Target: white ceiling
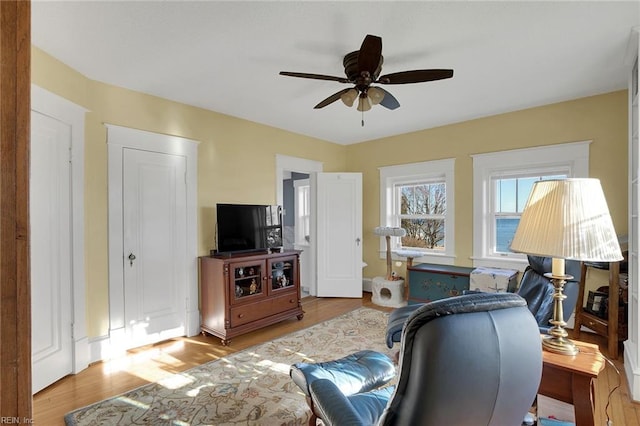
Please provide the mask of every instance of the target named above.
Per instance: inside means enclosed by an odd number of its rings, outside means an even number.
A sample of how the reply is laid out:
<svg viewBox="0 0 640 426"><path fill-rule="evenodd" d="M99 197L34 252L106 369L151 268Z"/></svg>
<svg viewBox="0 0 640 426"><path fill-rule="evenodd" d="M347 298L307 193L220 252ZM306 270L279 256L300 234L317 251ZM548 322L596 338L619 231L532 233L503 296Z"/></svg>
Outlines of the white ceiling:
<svg viewBox="0 0 640 426"><path fill-rule="evenodd" d="M336 143L349 144L626 88L625 56L631 28L640 24L640 1L529 1L443 1L333 1L227 1L32 1L32 43L89 78ZM348 85L335 82L278 76L281 70L344 76L343 55L359 48L366 34L382 36L384 61L382 74L414 69L454 68L453 79L417 84L384 86L402 105L393 111L377 106L364 114L365 126L361 126L361 113L339 101L316 111L312 106Z"/></svg>

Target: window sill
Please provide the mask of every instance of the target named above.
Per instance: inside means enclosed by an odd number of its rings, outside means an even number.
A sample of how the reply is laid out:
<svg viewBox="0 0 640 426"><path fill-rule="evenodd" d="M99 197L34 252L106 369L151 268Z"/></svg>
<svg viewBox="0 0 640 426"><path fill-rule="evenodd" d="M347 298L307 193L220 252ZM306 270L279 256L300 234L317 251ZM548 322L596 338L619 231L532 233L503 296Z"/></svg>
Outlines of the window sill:
<svg viewBox="0 0 640 426"><path fill-rule="evenodd" d="M528 264L527 258L521 259L508 258L496 257L485 257L483 258L472 258L474 268L475 267L490 267L512 269L518 269L521 273L525 269Z"/></svg>

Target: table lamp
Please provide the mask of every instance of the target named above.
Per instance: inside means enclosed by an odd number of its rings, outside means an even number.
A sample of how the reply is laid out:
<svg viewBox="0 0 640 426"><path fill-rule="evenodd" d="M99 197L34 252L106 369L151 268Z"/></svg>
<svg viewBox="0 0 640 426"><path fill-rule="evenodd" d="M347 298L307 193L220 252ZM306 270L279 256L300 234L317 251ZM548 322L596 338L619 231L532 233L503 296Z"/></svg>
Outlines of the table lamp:
<svg viewBox="0 0 640 426"><path fill-rule="evenodd" d="M565 259L583 261L611 262L623 260L623 258L599 179L567 179L538 181L533 186L510 247L511 251L552 258L552 272L545 274L554 285L554 308L551 323L552 327L542 341L543 347L552 352L568 355L575 355L578 351L575 345L567 338L568 334L564 327L562 300L567 297L562 293L567 279L574 278L565 274Z"/></svg>

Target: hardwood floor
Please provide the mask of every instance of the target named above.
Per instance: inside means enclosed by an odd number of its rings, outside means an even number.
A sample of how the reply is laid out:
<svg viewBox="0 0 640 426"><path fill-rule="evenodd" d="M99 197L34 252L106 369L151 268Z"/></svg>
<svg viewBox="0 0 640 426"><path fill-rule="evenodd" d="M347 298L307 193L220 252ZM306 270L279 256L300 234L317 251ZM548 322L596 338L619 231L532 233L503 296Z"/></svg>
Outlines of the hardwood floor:
<svg viewBox="0 0 640 426"><path fill-rule="evenodd" d="M300 321L292 319L233 339L230 346L222 346L217 338L201 335L191 338L179 338L129 351L121 358L93 364L87 369L76 375L66 377L34 395L33 404L34 420L37 425L55 426L64 424L63 417L69 411L119 394L170 375L264 342L342 314L361 306L365 306L387 311L392 310L372 304L370 292L362 299L324 299L309 297L303 299L304 318ZM598 378L596 385L596 425L606 425L605 407L614 426L640 425L640 404L631 401L621 361L622 357L608 365ZM598 344L606 356L607 347L605 339L590 333L582 333L580 339ZM609 400L609 393L620 383L619 387L612 393Z"/></svg>

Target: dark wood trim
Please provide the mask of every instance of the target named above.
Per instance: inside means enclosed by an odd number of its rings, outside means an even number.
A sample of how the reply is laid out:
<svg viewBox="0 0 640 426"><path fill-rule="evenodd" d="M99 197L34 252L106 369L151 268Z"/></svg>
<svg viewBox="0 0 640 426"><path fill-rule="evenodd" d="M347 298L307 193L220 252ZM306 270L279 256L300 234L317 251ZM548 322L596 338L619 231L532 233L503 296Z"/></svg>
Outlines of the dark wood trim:
<svg viewBox="0 0 640 426"><path fill-rule="evenodd" d="M31 360L31 331L29 236L29 165L30 121L30 5L30 1L0 1L0 209L1 213L0 224L0 416L13 417L23 420L32 419Z"/></svg>

